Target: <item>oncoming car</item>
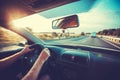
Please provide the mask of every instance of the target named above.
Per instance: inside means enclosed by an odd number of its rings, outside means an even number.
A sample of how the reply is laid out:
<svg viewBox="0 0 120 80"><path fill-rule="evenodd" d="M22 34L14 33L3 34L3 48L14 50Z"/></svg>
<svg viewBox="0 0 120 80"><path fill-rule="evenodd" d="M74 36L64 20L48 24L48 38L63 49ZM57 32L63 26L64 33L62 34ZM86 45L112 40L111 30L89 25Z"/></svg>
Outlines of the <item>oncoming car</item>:
<svg viewBox="0 0 120 80"><path fill-rule="evenodd" d="M29 49L35 48L32 51L27 53L16 58L17 60L15 61L7 67L1 68L5 63L0 65L0 80L120 80L120 5L120 0L0 0L0 62L16 55L25 48L24 47L29 45ZM92 39L91 37L96 37ZM92 35L93 32L93 36Z"/></svg>

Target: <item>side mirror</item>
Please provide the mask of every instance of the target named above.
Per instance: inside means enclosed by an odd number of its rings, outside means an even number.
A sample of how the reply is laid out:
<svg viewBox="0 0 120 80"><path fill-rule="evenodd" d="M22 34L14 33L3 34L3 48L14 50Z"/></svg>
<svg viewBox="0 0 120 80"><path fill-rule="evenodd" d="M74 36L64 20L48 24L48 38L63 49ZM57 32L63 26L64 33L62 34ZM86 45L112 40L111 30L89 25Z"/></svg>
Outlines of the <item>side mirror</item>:
<svg viewBox="0 0 120 80"><path fill-rule="evenodd" d="M63 29L72 28L79 27L79 23L78 16L77 15L74 15L70 16L58 19L52 21L52 28L55 29Z"/></svg>

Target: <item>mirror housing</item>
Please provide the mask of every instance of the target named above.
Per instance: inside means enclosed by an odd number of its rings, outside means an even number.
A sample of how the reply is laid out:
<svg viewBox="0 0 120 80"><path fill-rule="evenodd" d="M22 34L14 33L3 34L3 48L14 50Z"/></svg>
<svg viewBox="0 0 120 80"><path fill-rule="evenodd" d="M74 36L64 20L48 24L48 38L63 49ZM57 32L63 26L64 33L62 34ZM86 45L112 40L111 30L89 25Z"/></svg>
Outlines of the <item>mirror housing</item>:
<svg viewBox="0 0 120 80"><path fill-rule="evenodd" d="M72 28L79 27L79 23L78 16L77 15L73 15L71 16L65 17L58 19L52 21L52 28L55 29L63 29Z"/></svg>

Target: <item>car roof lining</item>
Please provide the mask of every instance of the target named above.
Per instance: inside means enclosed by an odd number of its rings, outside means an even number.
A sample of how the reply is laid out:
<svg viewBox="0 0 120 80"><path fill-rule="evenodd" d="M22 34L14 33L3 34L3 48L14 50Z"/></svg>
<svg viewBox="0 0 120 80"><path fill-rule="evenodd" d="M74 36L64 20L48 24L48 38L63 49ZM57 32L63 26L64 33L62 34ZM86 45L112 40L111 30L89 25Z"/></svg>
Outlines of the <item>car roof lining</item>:
<svg viewBox="0 0 120 80"><path fill-rule="evenodd" d="M31 1L35 1L34 0L0 0L0 26L4 27L8 27L9 25L8 24L13 20L28 16L39 12L42 11L52 8L56 7L69 3L76 1L79 1L77 0L61 0L63 1L59 0L60 1L62 1L58 4L56 4L54 3L50 5L42 6L35 8L30 8L30 6L26 4L29 4L27 3ZM39 1L41 0L36 0ZM28 1L26 2L24 1Z"/></svg>

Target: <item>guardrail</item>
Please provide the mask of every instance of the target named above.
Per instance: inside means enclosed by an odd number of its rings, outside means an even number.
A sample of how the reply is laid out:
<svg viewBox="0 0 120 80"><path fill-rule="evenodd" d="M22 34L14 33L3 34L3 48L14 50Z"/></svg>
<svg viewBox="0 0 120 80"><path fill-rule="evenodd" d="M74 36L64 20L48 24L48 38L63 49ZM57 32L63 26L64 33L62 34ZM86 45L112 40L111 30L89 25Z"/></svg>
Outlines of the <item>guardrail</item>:
<svg viewBox="0 0 120 80"><path fill-rule="evenodd" d="M117 44L120 44L120 38L118 38L111 36L106 36L100 35L97 37L100 37L110 41Z"/></svg>

